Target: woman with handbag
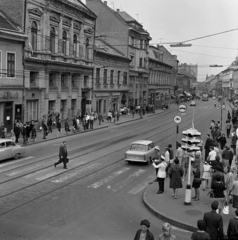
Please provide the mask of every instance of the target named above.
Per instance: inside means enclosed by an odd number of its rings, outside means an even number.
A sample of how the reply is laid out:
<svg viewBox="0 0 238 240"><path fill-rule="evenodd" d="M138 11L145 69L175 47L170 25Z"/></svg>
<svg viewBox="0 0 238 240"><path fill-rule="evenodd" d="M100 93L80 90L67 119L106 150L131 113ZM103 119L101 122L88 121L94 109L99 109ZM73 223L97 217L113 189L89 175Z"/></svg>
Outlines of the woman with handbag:
<svg viewBox="0 0 238 240"><path fill-rule="evenodd" d="M203 167L202 172L203 172L202 176L203 182L203 191L205 191L205 189L210 187L211 183L211 176L212 168L210 164L207 164L209 163L205 161Z"/></svg>

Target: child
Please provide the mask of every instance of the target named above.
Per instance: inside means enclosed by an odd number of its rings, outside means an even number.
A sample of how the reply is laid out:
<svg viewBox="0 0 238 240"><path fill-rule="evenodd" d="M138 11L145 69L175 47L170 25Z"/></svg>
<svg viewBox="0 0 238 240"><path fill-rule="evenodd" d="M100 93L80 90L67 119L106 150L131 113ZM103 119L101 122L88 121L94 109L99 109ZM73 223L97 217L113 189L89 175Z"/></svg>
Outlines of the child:
<svg viewBox="0 0 238 240"><path fill-rule="evenodd" d="M209 163L205 161L203 167L203 173L202 177L203 181L203 191L205 191L205 189L210 187L211 181L211 173L212 169L211 165L207 164Z"/></svg>
<svg viewBox="0 0 238 240"><path fill-rule="evenodd" d="M35 142L37 134L36 133L36 129L34 124L32 127L32 136L33 142Z"/></svg>
<svg viewBox="0 0 238 240"><path fill-rule="evenodd" d="M193 200L198 201L200 196L200 189L199 189L202 182L200 169L200 165L196 164L195 165L196 170L193 171L194 177L193 181L192 186L195 190L195 196L191 199L195 199Z"/></svg>
<svg viewBox="0 0 238 240"><path fill-rule="evenodd" d="M13 129L12 128L10 132L11 136L11 140L15 143L16 139L16 137Z"/></svg>
<svg viewBox="0 0 238 240"><path fill-rule="evenodd" d="M158 237L159 240L164 240L168 239L171 240L176 240L176 237L175 236L171 234L171 225L168 223L164 223L162 229L163 233L159 235L159 239Z"/></svg>

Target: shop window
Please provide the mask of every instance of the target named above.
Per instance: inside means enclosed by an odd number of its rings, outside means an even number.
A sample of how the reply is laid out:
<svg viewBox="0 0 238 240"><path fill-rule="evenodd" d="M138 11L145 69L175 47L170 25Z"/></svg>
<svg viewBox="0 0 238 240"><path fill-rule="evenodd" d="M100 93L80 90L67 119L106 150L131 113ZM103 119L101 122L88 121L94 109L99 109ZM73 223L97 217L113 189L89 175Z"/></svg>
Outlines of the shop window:
<svg viewBox="0 0 238 240"><path fill-rule="evenodd" d="M26 101L26 119L27 117L26 121L30 121L32 120L37 121L38 119L38 100L33 100L35 101Z"/></svg>
<svg viewBox="0 0 238 240"><path fill-rule="evenodd" d="M107 69L104 69L104 77L103 81L104 85L107 85Z"/></svg>
<svg viewBox="0 0 238 240"><path fill-rule="evenodd" d="M15 53L9 53L8 51L7 56L7 77L15 77Z"/></svg>

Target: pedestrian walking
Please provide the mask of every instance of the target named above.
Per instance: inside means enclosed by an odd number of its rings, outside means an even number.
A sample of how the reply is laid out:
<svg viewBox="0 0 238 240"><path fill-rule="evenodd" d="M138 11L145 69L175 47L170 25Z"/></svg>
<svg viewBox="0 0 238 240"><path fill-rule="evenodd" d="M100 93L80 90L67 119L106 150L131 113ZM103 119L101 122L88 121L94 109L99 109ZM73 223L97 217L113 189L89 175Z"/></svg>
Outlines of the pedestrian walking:
<svg viewBox="0 0 238 240"><path fill-rule="evenodd" d="M219 205L218 201L213 201L213 203L211 205L212 211L210 212L205 213L203 219L205 221L206 225L205 233L206 231L210 236L211 239L215 239L222 240L223 238L223 220L222 216L217 213L216 210L217 210Z"/></svg>
<svg viewBox="0 0 238 240"><path fill-rule="evenodd" d="M157 173L156 177L157 175L158 186L159 184L159 189L157 193L158 194L162 194L164 191L164 183L166 176L166 169L168 165L167 164L164 160L166 159L162 156L161 157L161 162L158 164L157 165L154 159L152 164L154 167L154 168L158 169Z"/></svg>
<svg viewBox="0 0 238 240"><path fill-rule="evenodd" d="M168 172L170 178L170 182L169 187L173 189L173 194L172 196L176 199L178 199L178 189L183 187L182 182L183 173L184 173L182 168L179 165L179 160L176 158L174 161L174 165L170 168L169 173Z"/></svg>
<svg viewBox="0 0 238 240"><path fill-rule="evenodd" d="M93 129L94 117L92 113L91 113L89 117L89 121L90 129Z"/></svg>
<svg viewBox="0 0 238 240"><path fill-rule="evenodd" d="M67 164L68 160L67 155L68 155L67 153L67 149L66 145L67 145L66 141L63 141L63 142L59 149L59 161L55 163L54 164L55 168L58 164L63 163L64 169L67 169Z"/></svg>
<svg viewBox="0 0 238 240"><path fill-rule="evenodd" d="M161 158L160 149L157 145L155 148L155 157L153 159L155 164L157 165L162 162ZM156 170L156 180L157 182L157 178L158 168L154 169Z"/></svg>
<svg viewBox="0 0 238 240"><path fill-rule="evenodd" d="M57 124L57 136L58 138L61 132L61 119L58 119Z"/></svg>
<svg viewBox="0 0 238 240"><path fill-rule="evenodd" d="M229 121L231 119L231 115L229 110L228 109L227 118Z"/></svg>
<svg viewBox="0 0 238 240"><path fill-rule="evenodd" d="M48 132L51 133L52 133L52 124L53 126L52 116L50 115L48 115L47 125L48 129Z"/></svg>
<svg viewBox="0 0 238 240"><path fill-rule="evenodd" d="M5 123L1 123L1 138L4 138L2 139L6 138L6 130L4 124Z"/></svg>
<svg viewBox="0 0 238 240"><path fill-rule="evenodd" d="M198 167L200 169L201 166L202 154L200 150L199 150L195 152L194 157L194 165L193 163L195 169L196 168Z"/></svg>
<svg viewBox="0 0 238 240"><path fill-rule="evenodd" d="M27 137L26 128L26 124L23 124L22 134L23 138L23 145L27 144Z"/></svg>
<svg viewBox="0 0 238 240"><path fill-rule="evenodd" d="M208 155L207 159L204 159L210 163L208 164L211 164L213 166L215 160L217 155L217 153L214 149L214 146L211 146L210 149L210 151Z"/></svg>
<svg viewBox="0 0 238 240"><path fill-rule="evenodd" d="M31 131L32 135L33 142L35 142L37 136L36 131L35 125L33 126L32 127L32 133Z"/></svg>
<svg viewBox="0 0 238 240"><path fill-rule="evenodd" d="M183 149L181 147L181 143L178 143L177 145L178 147L176 151L175 158L176 156L179 160L179 164L181 167L183 153Z"/></svg>
<svg viewBox="0 0 238 240"><path fill-rule="evenodd" d="M231 147L233 150L234 155L236 155L236 147L237 137L236 132L233 132L231 135Z"/></svg>
<svg viewBox="0 0 238 240"><path fill-rule="evenodd" d="M14 123L14 130L13 128L15 135L16 139L15 142L18 143L18 141L20 134L21 130L19 124L20 123L16 123L15 125Z"/></svg>
<svg viewBox="0 0 238 240"><path fill-rule="evenodd" d="M150 226L150 222L146 219L145 219L141 221L140 226L141 224L141 229L139 229L136 233L135 238L134 236L134 240L154 240L154 236L153 235L149 230Z"/></svg>
<svg viewBox="0 0 238 240"><path fill-rule="evenodd" d="M226 130L227 138L231 137L230 136L231 128L232 127L231 124L230 120L228 120L227 119L225 128Z"/></svg>
<svg viewBox="0 0 238 240"><path fill-rule="evenodd" d="M227 230L227 235L229 239L233 240L237 240L238 238L238 209L236 209L235 212L235 218L229 220L229 222Z"/></svg>
<svg viewBox="0 0 238 240"><path fill-rule="evenodd" d="M195 196L191 198L195 200L193 201L198 201L200 197L200 186L202 182L200 167L200 165L195 165L196 169L196 170L193 171L194 178L192 184L192 188L196 189L195 190Z"/></svg>
<svg viewBox="0 0 238 240"><path fill-rule="evenodd" d="M203 181L202 183L203 187L203 191L204 191L211 186L211 175L212 169L210 163L209 165L207 161L205 161L203 165L202 172L202 177Z"/></svg>
<svg viewBox="0 0 238 240"><path fill-rule="evenodd" d="M224 167L228 167L229 165L230 154L229 147L227 146L225 146L223 151L222 154L222 163Z"/></svg>
<svg viewBox="0 0 238 240"><path fill-rule="evenodd" d="M100 126L103 119L102 114L100 112L98 115L99 124Z"/></svg>
<svg viewBox="0 0 238 240"><path fill-rule="evenodd" d="M232 185L232 189L230 190L229 195L232 195L232 207L238 209L238 179L236 178Z"/></svg>
<svg viewBox="0 0 238 240"><path fill-rule="evenodd" d="M222 134L221 136L217 138L218 143L219 142L221 150L223 150L223 149L227 142L225 135L226 134Z"/></svg>
<svg viewBox="0 0 238 240"><path fill-rule="evenodd" d="M208 155L210 151L210 147L213 146L213 142L212 139L211 139L209 134L207 134L207 137L204 148L205 150L205 160L207 160Z"/></svg>
<svg viewBox="0 0 238 240"><path fill-rule="evenodd" d="M160 234L158 240L168 240L166 239L171 240L176 240L176 236L171 233L171 229L172 229L171 225L168 223L164 223L162 227L162 234Z"/></svg>
<svg viewBox="0 0 238 240"><path fill-rule="evenodd" d="M69 122L68 118L66 118L65 125L65 132L67 136L70 130L69 126Z"/></svg>
<svg viewBox="0 0 238 240"><path fill-rule="evenodd" d="M46 139L46 137L48 134L47 130L47 126L45 122L46 121L42 121L42 127L43 135L43 139Z"/></svg>
<svg viewBox="0 0 238 240"><path fill-rule="evenodd" d="M205 221L201 220L198 220L197 222L197 226L198 230L197 231L192 233L191 239L194 240L209 240L211 239L209 234L206 231L205 233L206 225Z"/></svg>
<svg viewBox="0 0 238 240"><path fill-rule="evenodd" d="M183 182L187 177L188 168L189 162L189 155L185 152L184 152L182 157L182 161L181 166L183 170L184 174L182 180Z"/></svg>

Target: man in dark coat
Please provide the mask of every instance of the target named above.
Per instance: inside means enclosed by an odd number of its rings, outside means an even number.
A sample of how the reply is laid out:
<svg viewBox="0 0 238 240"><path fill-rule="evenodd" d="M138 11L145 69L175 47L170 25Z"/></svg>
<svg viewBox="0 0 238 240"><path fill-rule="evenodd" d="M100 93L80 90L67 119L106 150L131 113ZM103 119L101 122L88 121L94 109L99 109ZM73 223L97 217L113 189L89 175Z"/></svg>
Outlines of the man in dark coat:
<svg viewBox="0 0 238 240"><path fill-rule="evenodd" d="M17 123L15 124L14 125L14 129L13 130L15 134L16 138L16 141L14 142L18 143L18 141L20 134L20 127L18 123Z"/></svg>
<svg viewBox="0 0 238 240"><path fill-rule="evenodd" d="M206 160L208 156L210 151L210 147L213 146L213 140L211 139L209 134L207 134L207 139L205 143L204 150L205 148L205 158Z"/></svg>
<svg viewBox="0 0 238 240"><path fill-rule="evenodd" d="M67 150L66 146L67 144L65 140L60 147L59 150L59 161L55 163L54 164L55 168L58 164L63 163L64 167L64 169L67 169L67 164L68 160L67 155Z"/></svg>
<svg viewBox="0 0 238 240"><path fill-rule="evenodd" d="M227 236L230 238L228 239L232 239L237 240L238 238L238 209L236 209L235 213L236 217L232 219L230 219L227 230Z"/></svg>
<svg viewBox="0 0 238 240"><path fill-rule="evenodd" d="M218 205L219 205L218 201L214 201L211 205L212 211L210 212L205 213L203 219L206 223L206 229L205 231L210 235L211 239L215 239L222 240L223 238L223 221L222 216L217 213L216 210L218 209Z"/></svg>

